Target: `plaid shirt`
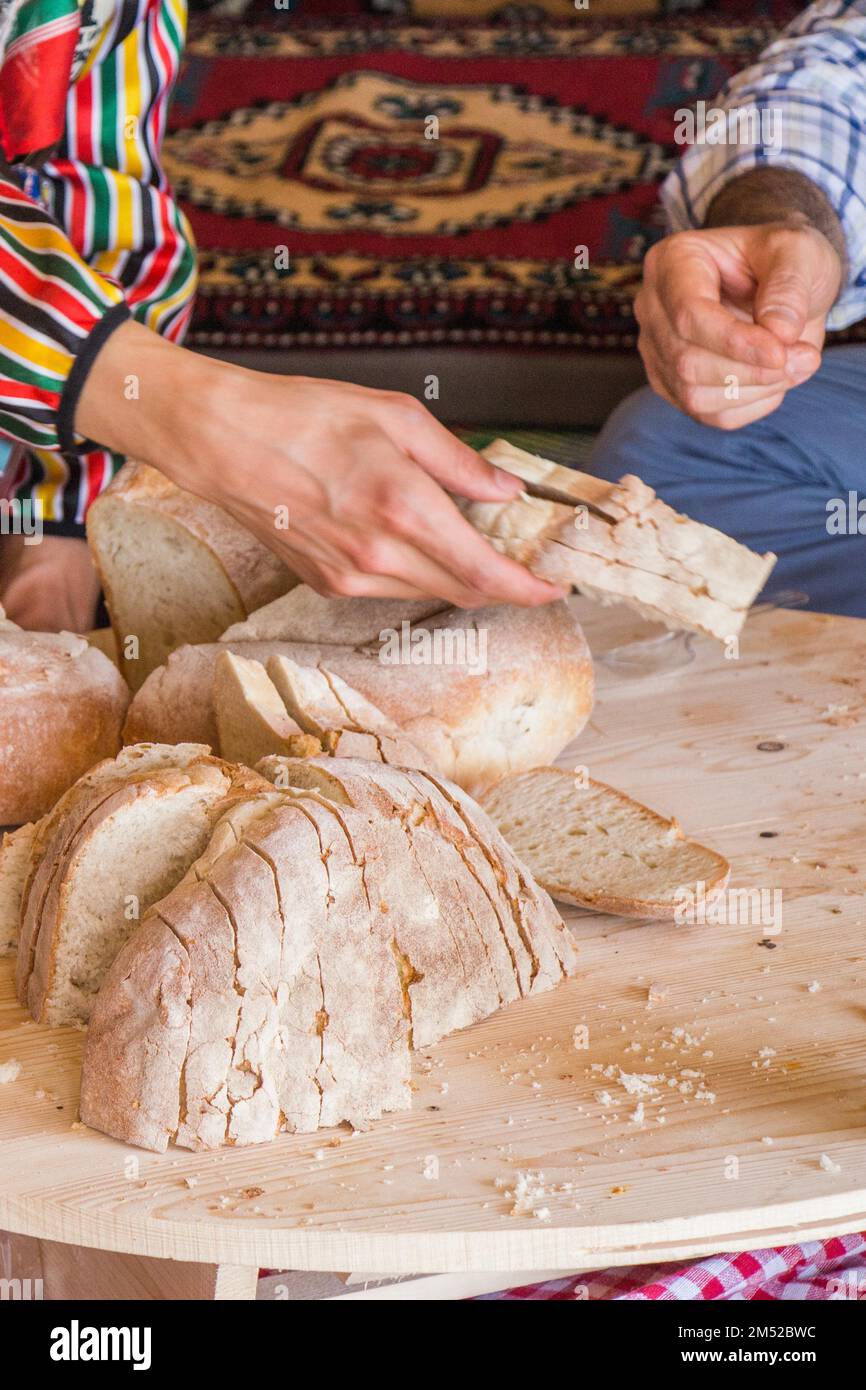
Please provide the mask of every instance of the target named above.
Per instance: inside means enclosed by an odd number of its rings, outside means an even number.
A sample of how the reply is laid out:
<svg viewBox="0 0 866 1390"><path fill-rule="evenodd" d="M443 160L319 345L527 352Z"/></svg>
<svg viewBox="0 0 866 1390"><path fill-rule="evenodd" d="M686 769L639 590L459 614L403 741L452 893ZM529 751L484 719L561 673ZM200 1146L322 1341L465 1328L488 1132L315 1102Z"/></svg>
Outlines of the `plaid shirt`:
<svg viewBox="0 0 866 1390"><path fill-rule="evenodd" d="M663 186L662 197L674 231L703 225L710 203L725 183L751 169L765 165L787 167L801 172L824 191L842 223L849 255L849 279L827 319L829 329L840 329L866 316L866 0L820 0L806 9L763 54L759 62L734 76L714 105L731 112L752 110L762 121L753 127L757 138L743 143L693 144ZM739 118L743 132L747 125L745 114Z"/></svg>

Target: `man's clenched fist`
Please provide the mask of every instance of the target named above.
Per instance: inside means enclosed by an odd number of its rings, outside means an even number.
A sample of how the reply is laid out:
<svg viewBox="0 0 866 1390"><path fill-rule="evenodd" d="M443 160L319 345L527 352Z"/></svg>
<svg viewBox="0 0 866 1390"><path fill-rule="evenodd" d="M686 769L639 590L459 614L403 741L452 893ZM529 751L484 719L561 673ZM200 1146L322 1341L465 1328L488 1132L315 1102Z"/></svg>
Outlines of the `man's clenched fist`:
<svg viewBox="0 0 866 1390"><path fill-rule="evenodd" d="M640 330L639 347L651 386L664 398L700 422L723 429L735 429L768 415L781 403L787 391L808 379L820 364L826 316L839 291L843 268L839 253L821 232L793 221L718 228L672 234L651 249L644 262L644 282L635 304Z"/></svg>

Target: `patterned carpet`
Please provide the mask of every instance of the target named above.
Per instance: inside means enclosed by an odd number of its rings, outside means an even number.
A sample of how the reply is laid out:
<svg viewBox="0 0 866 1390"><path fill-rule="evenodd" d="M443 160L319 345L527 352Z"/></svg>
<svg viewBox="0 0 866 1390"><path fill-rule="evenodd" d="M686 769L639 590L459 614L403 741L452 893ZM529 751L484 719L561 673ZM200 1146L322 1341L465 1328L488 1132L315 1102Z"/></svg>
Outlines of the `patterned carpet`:
<svg viewBox="0 0 866 1390"><path fill-rule="evenodd" d="M455 0L446 9L480 18L431 19L445 0L412 0L408 16L359 15L357 0L346 0L333 19L300 4L279 15L194 16L165 148L166 169L191 218L201 252L202 288L189 341L200 347L288 348L445 344L632 349L636 337L631 305L645 250L663 232L656 188L676 158L672 115L677 108L713 96L730 73L751 61L798 5L775 2L757 19L741 7L655 17L606 18L594 0L588 12L559 19L560 5L504 7L518 18L489 20L489 3Z"/></svg>

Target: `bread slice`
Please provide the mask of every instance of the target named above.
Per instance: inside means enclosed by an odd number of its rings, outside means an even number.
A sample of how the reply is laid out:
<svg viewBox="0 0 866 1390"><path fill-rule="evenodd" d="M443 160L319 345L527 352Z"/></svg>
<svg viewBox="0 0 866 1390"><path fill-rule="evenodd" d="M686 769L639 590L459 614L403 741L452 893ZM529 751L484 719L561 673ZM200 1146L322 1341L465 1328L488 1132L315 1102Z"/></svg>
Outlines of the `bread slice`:
<svg viewBox="0 0 866 1390"><path fill-rule="evenodd" d="M214 669L214 703L221 755L227 759L252 767L263 757L272 752L292 756L311 756L321 751L319 740L304 733L289 713L274 684L261 663L225 650L218 655Z"/></svg>
<svg viewBox="0 0 866 1390"><path fill-rule="evenodd" d="M230 779L215 766L199 763L186 772L170 769L126 782L105 798L96 790L77 807L77 828L57 865L42 865L47 881L32 972L27 985L27 1004L35 1021L55 1024L85 1023L102 978L121 947L138 926L147 909L170 891L204 850L210 837L214 809L229 791Z"/></svg>
<svg viewBox="0 0 866 1390"><path fill-rule="evenodd" d="M615 485L526 453L499 439L482 451L486 459L528 481L555 486L560 492L595 503L613 518L608 522L591 513L526 495L506 503L472 502L463 506L467 516L497 548L552 582L569 584L601 603L623 603L653 621L702 633L723 641L740 632L750 605L764 586L777 558L771 552L760 556L719 531L678 514L639 479L628 474Z"/></svg>
<svg viewBox="0 0 866 1390"><path fill-rule="evenodd" d="M302 666L282 654L269 658L267 672L286 707L305 731L319 740L319 750L337 757L358 757L399 766L427 768L430 764L419 747L410 739L370 701L335 673L322 666L315 668Z"/></svg>
<svg viewBox="0 0 866 1390"><path fill-rule="evenodd" d="M125 749L114 759L105 760L78 781L28 836L20 890L10 880L0 881L2 912L10 917L17 911L21 929L15 980L20 1001L46 1022L82 1021L100 974L122 940L134 929L153 896L167 892L206 845L214 821L247 797L271 789L260 775L212 757L206 745L144 745ZM66 988L70 951L74 957L79 990ZM55 982L70 996L60 1001L55 996Z"/></svg>
<svg viewBox="0 0 866 1390"><path fill-rule="evenodd" d="M29 847L20 896L17 906L21 929L19 969L25 982L32 968L35 939L32 934L38 927L39 918L38 911L28 917L27 908L34 877L45 854L56 856L63 852L68 820L77 802L99 786L110 789L130 777L171 768L183 769L210 756L210 746L193 743L169 744L141 743L120 750L116 757L103 759L80 777L56 802L52 809L36 823L27 839ZM5 898L4 911L15 912L14 896Z"/></svg>
<svg viewBox="0 0 866 1390"><path fill-rule="evenodd" d="M3 835L0 845L0 956L12 954L17 949L22 899L27 878L36 824L29 823Z"/></svg>
<svg viewBox="0 0 866 1390"><path fill-rule="evenodd" d="M686 837L676 821L660 815L607 784L588 779L584 785L569 771L548 767L508 776L483 795L483 806L520 859L552 897L598 911L637 918L673 919L685 896L702 892L708 899L724 890L731 868L724 856Z"/></svg>
<svg viewBox="0 0 866 1390"><path fill-rule="evenodd" d="M103 584L123 674L133 690L181 644L213 641L229 626L291 588L296 581L277 557L221 508L179 488L157 470L140 463L127 462L89 510L87 520L88 541Z"/></svg>

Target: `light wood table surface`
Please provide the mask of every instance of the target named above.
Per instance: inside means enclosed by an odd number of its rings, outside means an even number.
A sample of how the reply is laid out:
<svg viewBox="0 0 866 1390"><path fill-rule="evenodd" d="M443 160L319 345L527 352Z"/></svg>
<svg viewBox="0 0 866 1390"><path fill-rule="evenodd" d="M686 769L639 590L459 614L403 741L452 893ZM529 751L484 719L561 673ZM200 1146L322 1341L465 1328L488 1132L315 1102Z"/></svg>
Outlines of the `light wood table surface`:
<svg viewBox="0 0 866 1390"><path fill-rule="evenodd" d="M47 1273L48 1296L253 1298L256 1268L430 1273L501 1272L568 1270L698 1256L866 1228L866 622L776 610L751 618L734 661L709 642L696 641L694 663L670 674L630 680L599 666L598 703L588 728L559 761L614 784L669 815L732 859L732 887L782 891L781 931L758 920L689 926L650 924L569 912L582 957L578 976L552 993L517 1005L417 1056L415 1107L354 1136L346 1128L206 1154L135 1151L76 1123L82 1034L32 1024L14 1001L11 961L0 962L0 1064L17 1058L21 1075L0 1088L0 1226L23 1237L11 1247L22 1277L29 1260ZM577 601L594 653L646 630L627 614Z"/></svg>

